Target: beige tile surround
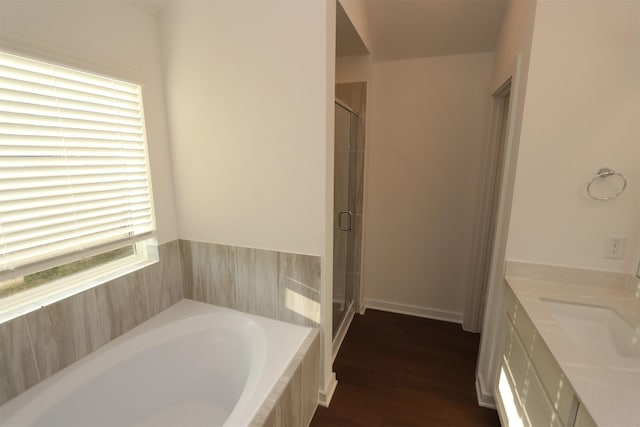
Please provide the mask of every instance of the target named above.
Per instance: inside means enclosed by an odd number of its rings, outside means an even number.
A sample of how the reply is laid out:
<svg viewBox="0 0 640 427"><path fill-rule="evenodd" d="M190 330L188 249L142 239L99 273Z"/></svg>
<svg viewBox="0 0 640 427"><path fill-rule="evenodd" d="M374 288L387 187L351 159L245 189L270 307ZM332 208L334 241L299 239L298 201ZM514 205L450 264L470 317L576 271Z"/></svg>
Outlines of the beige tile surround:
<svg viewBox="0 0 640 427"><path fill-rule="evenodd" d="M320 257L180 240L158 246L160 262L0 325L0 405L184 298L193 299L306 326L319 327L318 323L300 314L319 308L320 294ZM320 345L319 335L316 329L301 348L270 397L275 409L269 418L275 423L266 425L298 425L297 420L310 420L317 405L319 385ZM305 304L292 310L287 301L287 290L304 297ZM291 384L282 389L282 383L289 378ZM299 403L300 410L294 410Z"/></svg>
<svg viewBox="0 0 640 427"><path fill-rule="evenodd" d="M8 400L93 351L142 322L179 301L183 298L182 281L182 266L180 261L178 241L158 246L159 262L145 268L93 288L0 325L0 337L2 344L0 350L0 404Z"/></svg>
<svg viewBox="0 0 640 427"><path fill-rule="evenodd" d="M250 427L272 427L309 426L316 409L318 400L319 378L320 336L318 331L314 330L307 338L298 351L252 421Z"/></svg>
<svg viewBox="0 0 640 427"><path fill-rule="evenodd" d="M320 280L321 268L320 257L191 241L181 240L180 245L184 270L185 297L238 310L304 326L319 327L316 314L320 306ZM303 305L292 307L287 299L292 296L302 297Z"/></svg>

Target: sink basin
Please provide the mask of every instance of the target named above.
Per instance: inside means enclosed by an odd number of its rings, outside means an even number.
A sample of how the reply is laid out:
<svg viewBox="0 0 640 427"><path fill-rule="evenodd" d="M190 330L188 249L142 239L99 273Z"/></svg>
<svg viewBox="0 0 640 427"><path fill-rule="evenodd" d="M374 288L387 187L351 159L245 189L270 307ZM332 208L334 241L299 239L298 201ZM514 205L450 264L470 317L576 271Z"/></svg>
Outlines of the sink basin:
<svg viewBox="0 0 640 427"><path fill-rule="evenodd" d="M543 300L546 307L575 344L590 354L607 358L618 357L640 359L640 337L637 331L615 311L606 307L574 304L550 300Z"/></svg>

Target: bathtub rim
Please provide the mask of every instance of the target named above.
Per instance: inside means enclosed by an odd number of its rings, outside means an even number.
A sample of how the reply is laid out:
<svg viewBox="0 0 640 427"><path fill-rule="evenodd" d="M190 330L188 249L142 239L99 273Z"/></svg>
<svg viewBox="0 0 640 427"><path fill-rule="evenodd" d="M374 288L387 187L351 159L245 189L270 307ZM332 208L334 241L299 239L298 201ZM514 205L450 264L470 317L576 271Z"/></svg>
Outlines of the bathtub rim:
<svg viewBox="0 0 640 427"><path fill-rule="evenodd" d="M276 385L292 361L296 358L305 342L315 329L251 314L228 308L187 299L183 299L123 334L115 338L96 350L83 357L6 402L0 406L0 423L9 420L19 414L42 394L48 392L71 373L84 369L97 359L99 364L103 363L100 359L131 341L151 333L156 329L193 318L215 314L229 314L246 318L260 325L266 331L267 339L270 343L258 383L248 384L256 364L252 362L247 383L235 405L223 426L233 425L229 421L242 423L248 425L264 405ZM44 409L35 412L39 414L46 412L50 407L60 403L63 399L56 399L47 403ZM106 368L99 365L98 375L119 361L108 362ZM33 416L30 421L36 421L39 416ZM291 339L288 345L279 345ZM267 378L262 378L270 368ZM86 380L93 379L94 374ZM288 333L282 334L283 330Z"/></svg>

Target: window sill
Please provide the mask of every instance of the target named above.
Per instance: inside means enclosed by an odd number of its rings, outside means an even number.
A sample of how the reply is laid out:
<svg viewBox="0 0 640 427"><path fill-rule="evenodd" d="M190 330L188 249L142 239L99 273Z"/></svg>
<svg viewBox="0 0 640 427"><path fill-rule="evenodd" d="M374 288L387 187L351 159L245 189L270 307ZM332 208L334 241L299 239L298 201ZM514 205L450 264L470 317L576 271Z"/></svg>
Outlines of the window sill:
<svg viewBox="0 0 640 427"><path fill-rule="evenodd" d="M65 277L7 297L0 300L0 324L29 313L80 293L141 269L158 262L158 255L157 246L154 242L140 243L146 247L142 254L136 254L91 269L77 274L73 276Z"/></svg>

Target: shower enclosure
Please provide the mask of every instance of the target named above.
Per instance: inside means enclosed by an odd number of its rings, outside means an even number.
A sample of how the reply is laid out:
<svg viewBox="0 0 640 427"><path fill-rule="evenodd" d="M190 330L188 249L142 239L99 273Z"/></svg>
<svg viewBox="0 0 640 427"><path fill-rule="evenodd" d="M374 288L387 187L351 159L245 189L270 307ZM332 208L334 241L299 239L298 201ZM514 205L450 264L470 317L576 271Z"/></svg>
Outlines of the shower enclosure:
<svg viewBox="0 0 640 427"><path fill-rule="evenodd" d="M355 240L354 242L355 187L356 161L357 157L356 146L358 127L358 115L353 112L350 107L340 101L336 100L335 107L335 140L334 163L334 235L333 254L333 336L335 336L353 303L354 295L353 284L349 273L353 271Z"/></svg>

